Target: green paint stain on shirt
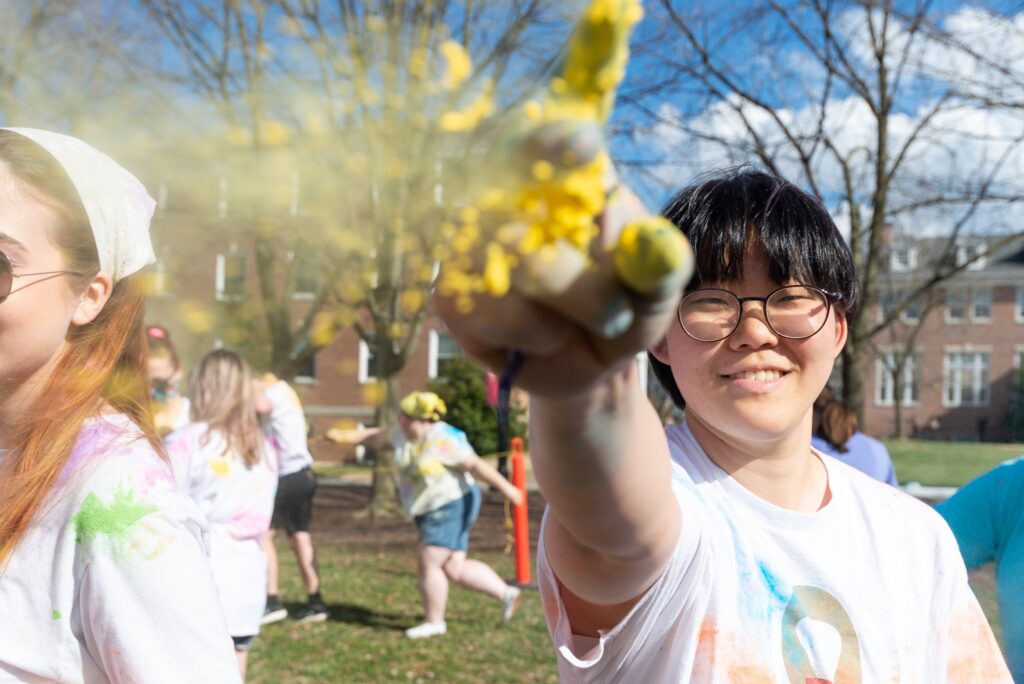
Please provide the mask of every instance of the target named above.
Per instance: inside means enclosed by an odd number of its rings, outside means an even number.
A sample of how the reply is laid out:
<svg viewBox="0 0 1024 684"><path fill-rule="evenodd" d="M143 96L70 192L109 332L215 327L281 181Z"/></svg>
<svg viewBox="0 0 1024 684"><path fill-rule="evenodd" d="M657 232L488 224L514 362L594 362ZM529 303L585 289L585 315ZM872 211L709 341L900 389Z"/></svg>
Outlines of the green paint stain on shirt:
<svg viewBox="0 0 1024 684"><path fill-rule="evenodd" d="M55 609L53 610L52 611L52 618L53 620L57 620L61 619L62 615L60 611Z"/></svg>
<svg viewBox="0 0 1024 684"><path fill-rule="evenodd" d="M116 539L123 538L125 532L138 520L149 513L155 511L157 507L135 500L133 491L123 491L119 487L108 504L104 504L96 494L91 493L86 496L81 507L72 520L75 526L77 543L90 542L100 535L106 535Z"/></svg>

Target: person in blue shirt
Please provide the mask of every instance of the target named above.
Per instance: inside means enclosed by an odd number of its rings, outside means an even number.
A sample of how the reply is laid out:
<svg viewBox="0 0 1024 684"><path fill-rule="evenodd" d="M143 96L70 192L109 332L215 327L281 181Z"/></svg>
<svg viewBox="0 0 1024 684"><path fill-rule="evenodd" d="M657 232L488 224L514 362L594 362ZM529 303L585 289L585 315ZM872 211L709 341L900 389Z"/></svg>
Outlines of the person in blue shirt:
<svg viewBox="0 0 1024 684"><path fill-rule="evenodd" d="M1024 456L1002 464L971 481L950 498L936 507L952 528L968 570L974 570L990 562L995 563L997 596L1005 657L1015 682L1024 683Z"/></svg>
<svg viewBox="0 0 1024 684"><path fill-rule="evenodd" d="M893 464L887 449L882 442L859 431L856 413L841 401L832 399L821 410L817 428L812 438L812 446L820 451L833 457L878 480L894 486L898 486Z"/></svg>

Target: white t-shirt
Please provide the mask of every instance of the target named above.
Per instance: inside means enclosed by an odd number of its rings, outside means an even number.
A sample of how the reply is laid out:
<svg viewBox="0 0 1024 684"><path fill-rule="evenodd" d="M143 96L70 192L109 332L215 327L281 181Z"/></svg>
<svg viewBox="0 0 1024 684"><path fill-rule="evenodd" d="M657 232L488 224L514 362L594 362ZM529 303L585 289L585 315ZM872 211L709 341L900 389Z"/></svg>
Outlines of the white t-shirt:
<svg viewBox="0 0 1024 684"><path fill-rule="evenodd" d="M46 504L0 574L0 682L65 682L74 683L137 682L178 684L182 682L239 682L238 668L210 572L206 522L192 501L177 490L170 470L128 418L118 413L85 422L68 462Z"/></svg>
<svg viewBox="0 0 1024 684"><path fill-rule="evenodd" d="M407 516L411 518L428 513L464 496L476 482L468 472L459 469L465 460L475 454L464 432L442 421L433 424L421 440L411 443L399 429L391 437L395 448L396 467L399 475L399 490Z"/></svg>
<svg viewBox="0 0 1024 684"><path fill-rule="evenodd" d="M820 511L809 513L789 511L760 500L712 463L684 425L666 429L673 460L673 488L681 508L682 532L664 573L620 623L597 639L572 636L554 575L545 554L542 533L538 563L541 595L563 682L757 682L873 683L1012 682L986 620L967 582L966 570L948 526L928 506L829 457L820 455L827 467L832 498Z"/></svg>
<svg viewBox="0 0 1024 684"><path fill-rule="evenodd" d="M230 635L240 637L258 634L266 597L266 558L258 539L269 529L277 484L276 455L266 442L262 461L248 469L239 454L227 451L227 443L220 431L210 431L206 423L194 423L169 435L165 440L178 487L195 501L209 522L211 534L211 567Z"/></svg>
<svg viewBox="0 0 1024 684"><path fill-rule="evenodd" d="M273 409L263 417L265 433L277 452L279 467L279 478L295 473L313 465L313 458L308 447L307 438L307 425L301 404L295 391L283 380L278 380L265 389L265 394Z"/></svg>

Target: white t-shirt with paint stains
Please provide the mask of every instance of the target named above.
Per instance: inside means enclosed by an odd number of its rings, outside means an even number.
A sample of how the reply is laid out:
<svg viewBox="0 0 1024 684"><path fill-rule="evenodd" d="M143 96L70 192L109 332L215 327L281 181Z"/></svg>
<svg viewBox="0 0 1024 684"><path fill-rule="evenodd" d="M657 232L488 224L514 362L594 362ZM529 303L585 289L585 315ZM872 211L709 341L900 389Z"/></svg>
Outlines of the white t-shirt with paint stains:
<svg viewBox="0 0 1024 684"><path fill-rule="evenodd" d="M230 634L239 638L258 634L266 597L266 558L258 539L269 529L278 479L275 453L265 441L262 461L251 467L246 466L240 455L230 451L221 431L210 431L206 423L194 423L171 434L165 440L178 487L194 500L208 520L211 534L211 566Z"/></svg>
<svg viewBox="0 0 1024 684"><path fill-rule="evenodd" d="M307 425L301 403L295 391L284 381L278 380L265 389L265 395L272 407L270 412L263 416L264 431L278 453L279 476L283 477L300 471L313 465L313 458L308 446Z"/></svg>
<svg viewBox="0 0 1024 684"><path fill-rule="evenodd" d="M392 443L395 447L395 458L398 475L399 492L407 517L412 518L426 514L466 495L476 482L471 474L459 467L469 458L476 455L464 432L442 421L438 421L431 426L421 440L410 442L399 428L392 435Z"/></svg>
<svg viewBox="0 0 1024 684"><path fill-rule="evenodd" d="M802 513L781 509L753 495L711 462L685 425L666 428L673 460L673 486L681 510L682 532L664 573L620 623L597 639L572 635L541 535L538 565L542 599L563 682L827 683L1012 683L986 619L968 585L966 571L953 537L943 520L926 505L827 456L819 455L827 466L832 499L818 512Z"/></svg>
<svg viewBox="0 0 1024 684"><path fill-rule="evenodd" d="M63 682L74 683L137 682L178 684L182 682L239 682L238 668L209 568L207 524L193 502L176 489L170 469L127 417L118 414L86 421L69 460L46 504L0 576L0 682Z"/></svg>

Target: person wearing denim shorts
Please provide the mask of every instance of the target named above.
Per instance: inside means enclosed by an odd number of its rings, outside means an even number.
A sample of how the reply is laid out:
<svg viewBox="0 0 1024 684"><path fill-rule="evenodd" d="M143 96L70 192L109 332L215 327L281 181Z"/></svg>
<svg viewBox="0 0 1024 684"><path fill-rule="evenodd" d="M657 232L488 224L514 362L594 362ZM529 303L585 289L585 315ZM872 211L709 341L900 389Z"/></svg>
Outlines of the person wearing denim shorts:
<svg viewBox="0 0 1024 684"><path fill-rule="evenodd" d="M467 588L489 594L503 603L502 622L508 622L517 607L520 590L505 583L492 568L479 560L467 558L469 533L480 511L481 495L474 476L487 483L515 503L521 503L523 494L473 451L464 432L442 421L447 409L442 399L432 392L413 392L400 402L399 430L390 436L379 428L328 431L327 438L340 443L361 444L378 449L394 448L401 496L407 515L415 521L419 532L418 583L424 606L425 622L405 631L408 637L414 639L446 634L445 612L449 579Z"/></svg>

